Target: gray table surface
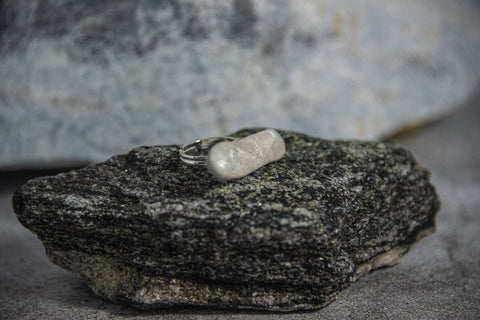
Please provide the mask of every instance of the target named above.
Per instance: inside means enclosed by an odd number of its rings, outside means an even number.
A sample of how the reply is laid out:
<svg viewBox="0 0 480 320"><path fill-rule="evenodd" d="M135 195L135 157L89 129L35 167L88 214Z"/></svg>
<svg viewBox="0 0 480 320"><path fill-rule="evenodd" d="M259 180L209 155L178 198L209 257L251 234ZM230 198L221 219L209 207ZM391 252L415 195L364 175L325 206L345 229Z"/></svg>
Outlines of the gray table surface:
<svg viewBox="0 0 480 320"><path fill-rule="evenodd" d="M411 150L422 165L432 170L432 179L442 201L442 208L437 217L437 231L415 245L397 266L371 273L346 289L337 300L324 309L311 312L289 313L245 312L205 309L172 309L147 312L105 301L93 294L83 282L49 261L39 240L17 222L11 207L11 195L28 177L49 172L32 172L0 173L0 319L330 319L480 319L480 152L478 143L480 136L480 93L478 93L456 113L421 130L395 141Z"/></svg>

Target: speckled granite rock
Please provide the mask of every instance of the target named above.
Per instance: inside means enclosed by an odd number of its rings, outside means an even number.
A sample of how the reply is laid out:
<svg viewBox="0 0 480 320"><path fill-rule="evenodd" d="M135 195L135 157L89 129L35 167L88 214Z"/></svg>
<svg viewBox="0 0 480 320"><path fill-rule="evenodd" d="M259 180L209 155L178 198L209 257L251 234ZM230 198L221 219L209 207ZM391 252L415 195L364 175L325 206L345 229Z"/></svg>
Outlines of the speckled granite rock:
<svg viewBox="0 0 480 320"><path fill-rule="evenodd" d="M143 308L189 305L287 311L322 307L331 302L349 284L375 268L394 265L415 241L434 230L434 219L440 205L434 188L429 182L429 172L419 167L409 152L399 147L377 142L347 141L329 141L301 134L278 130L285 140L287 151L283 158L258 170L245 178L225 183L218 182L202 167L189 166L179 161L178 146L139 147L124 155L115 156L106 162L53 176L31 180L15 193L13 200L14 209L21 223L38 235L52 261L86 280L95 292L114 301L126 303ZM246 129L234 135L245 136L259 129Z"/></svg>
<svg viewBox="0 0 480 320"><path fill-rule="evenodd" d="M365 0L347 1L325 0L206 0L136 1L2 0L0 7L0 166L19 166L33 163L69 160L102 161L113 154L123 153L137 145L170 144L182 142L201 135L216 136L247 126L263 126L285 128L331 139L345 138L376 139L399 128L443 115L461 104L480 81L480 31L480 3L475 0L454 1L450 0Z"/></svg>

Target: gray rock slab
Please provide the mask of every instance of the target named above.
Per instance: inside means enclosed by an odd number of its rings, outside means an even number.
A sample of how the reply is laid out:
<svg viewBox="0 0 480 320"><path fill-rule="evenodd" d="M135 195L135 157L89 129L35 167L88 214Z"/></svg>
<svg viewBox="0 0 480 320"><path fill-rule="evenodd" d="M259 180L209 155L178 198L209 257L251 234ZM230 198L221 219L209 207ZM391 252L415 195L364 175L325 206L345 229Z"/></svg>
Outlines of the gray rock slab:
<svg viewBox="0 0 480 320"><path fill-rule="evenodd" d="M212 0L208 1L142 1L138 2L6 0L1 3L0 22L0 166L14 167L61 161L102 161L112 155L125 152L137 145L176 144L186 143L193 139L222 135L243 127L262 126L298 131L326 138L378 138L399 128L439 116L460 105L480 79L480 4L473 0L385 1L381 0L341 1Z"/></svg>
<svg viewBox="0 0 480 320"><path fill-rule="evenodd" d="M480 94L465 108L453 116L411 136L401 138L396 141L412 150L419 162L432 170L432 179L442 200L442 208L437 217L437 231L414 246L398 265L393 268L380 270L365 276L345 290L336 301L320 311L303 313L279 314L251 312L229 312L214 310L180 308L150 312L142 311L104 301L89 290L84 283L66 271L51 263L46 256L42 244L34 235L19 224L11 207L12 192L35 174L13 173L2 173L0 179L0 319L84 319L88 318L105 319L263 319L416 319L479 319L480 279L479 273L480 258L480 216L478 210L480 206L480 167L480 152L478 146L480 111ZM36 175L47 175L45 171Z"/></svg>
<svg viewBox="0 0 480 320"><path fill-rule="evenodd" d="M204 167L185 164L179 158L179 146L146 146L133 149L127 154L115 156L105 162L53 176L36 178L23 185L13 197L13 206L19 221L41 239L51 260L85 280L95 292L113 301L147 309L186 306L283 311L318 309L333 301L350 283L376 269L396 265L413 243L433 232L436 214L440 204L434 188L429 182L430 173L418 165L412 155L403 148L382 142L326 140L288 131L273 132L285 153L283 157L240 179L220 182ZM272 132L258 128L241 130L228 136L246 138L229 143L240 143L266 134L270 140Z"/></svg>

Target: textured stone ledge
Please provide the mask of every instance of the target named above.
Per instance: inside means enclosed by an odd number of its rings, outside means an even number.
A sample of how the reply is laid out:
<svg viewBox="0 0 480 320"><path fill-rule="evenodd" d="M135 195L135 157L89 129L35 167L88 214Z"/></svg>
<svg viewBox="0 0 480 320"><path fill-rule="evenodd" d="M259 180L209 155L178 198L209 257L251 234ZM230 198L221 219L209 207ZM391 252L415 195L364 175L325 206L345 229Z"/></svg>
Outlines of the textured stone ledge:
<svg viewBox="0 0 480 320"><path fill-rule="evenodd" d="M31 180L15 193L13 201L15 211L21 223L38 235L52 261L83 278L95 292L109 299L143 308L190 305L201 306L285 311L318 308L329 303L354 280L376 268L394 265L417 239L433 231L435 215L439 208L439 201L434 188L429 182L429 172L418 165L410 153L403 148L379 142L349 141L329 141L297 133L278 130L286 143L286 154L281 160L270 164L241 179L224 183L216 181L204 167L189 166L179 161L178 146L139 147L124 155L115 156L106 162L53 176ZM233 134L239 137L254 133L260 129L246 129Z"/></svg>

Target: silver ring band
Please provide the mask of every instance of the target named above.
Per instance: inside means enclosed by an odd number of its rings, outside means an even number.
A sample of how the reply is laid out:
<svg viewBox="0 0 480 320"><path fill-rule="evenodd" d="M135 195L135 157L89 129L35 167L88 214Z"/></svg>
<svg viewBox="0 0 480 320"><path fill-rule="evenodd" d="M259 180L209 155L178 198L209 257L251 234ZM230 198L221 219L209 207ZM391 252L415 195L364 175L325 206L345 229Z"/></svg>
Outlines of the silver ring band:
<svg viewBox="0 0 480 320"><path fill-rule="evenodd" d="M208 150L216 144L220 142L227 141L233 141L239 139L234 137L214 137L201 140L196 140L195 142L185 145L183 145L179 151L180 157L183 162L192 165L206 165L208 154Z"/></svg>

